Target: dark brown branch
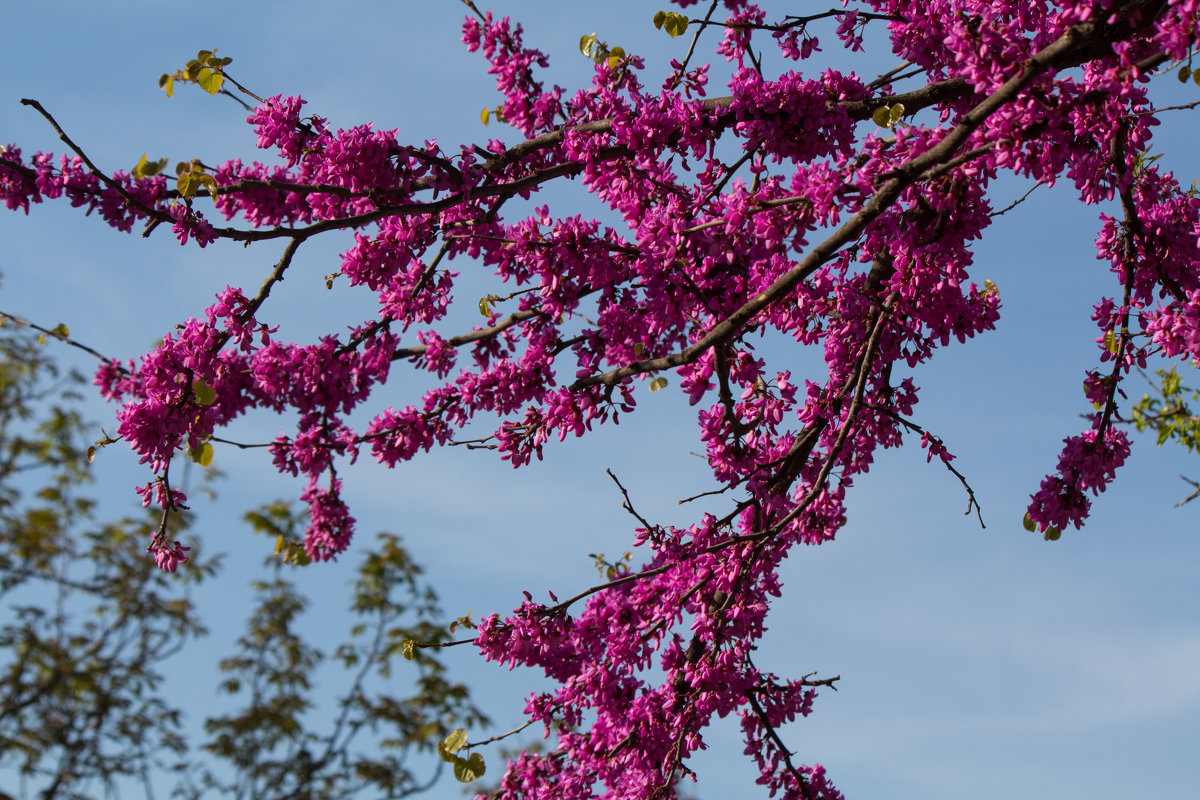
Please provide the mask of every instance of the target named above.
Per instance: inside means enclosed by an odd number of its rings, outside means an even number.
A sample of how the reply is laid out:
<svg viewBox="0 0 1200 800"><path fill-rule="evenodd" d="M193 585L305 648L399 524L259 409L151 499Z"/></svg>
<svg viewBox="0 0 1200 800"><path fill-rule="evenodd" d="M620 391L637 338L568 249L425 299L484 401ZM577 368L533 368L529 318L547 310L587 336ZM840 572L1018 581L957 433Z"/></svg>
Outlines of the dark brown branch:
<svg viewBox="0 0 1200 800"><path fill-rule="evenodd" d="M606 472L622 493L623 499L622 507L637 520L644 527L648 534L655 531L659 530L659 526L651 524L635 510L627 490L621 483L614 473L610 469L606 469Z"/></svg>
<svg viewBox="0 0 1200 800"><path fill-rule="evenodd" d="M1180 478L1194 487L1194 491L1189 496L1175 504L1175 507L1180 507L1190 502L1200 496L1200 483L1186 477L1180 474Z"/></svg>
<svg viewBox="0 0 1200 800"><path fill-rule="evenodd" d="M522 732L533 724L535 720L532 719L514 729L502 734L499 734L477 742L468 742L463 747L468 750L472 748L479 747L502 740L506 738Z"/></svg>
<svg viewBox="0 0 1200 800"><path fill-rule="evenodd" d="M992 213L989 216L993 218L1003 215L1023 202L1040 186L1044 185L1043 181L1038 181L1027 191L1019 198L1000 210Z"/></svg>
<svg viewBox="0 0 1200 800"><path fill-rule="evenodd" d="M119 363L96 350L80 342L53 329L49 329L25 319L7 312L0 311L0 319L10 321L19 326L28 327L41 333L59 340L88 354L103 362L110 363Z"/></svg>
<svg viewBox="0 0 1200 800"><path fill-rule="evenodd" d="M961 483L968 496L968 506L963 515L968 515L975 510L982 529L987 527L982 518L981 507L972 488L964 475L960 472L950 463L943 460L945 466ZM868 407L877 412L889 417L902 425L910 431L942 441L919 425L903 417L890 409L868 402Z"/></svg>

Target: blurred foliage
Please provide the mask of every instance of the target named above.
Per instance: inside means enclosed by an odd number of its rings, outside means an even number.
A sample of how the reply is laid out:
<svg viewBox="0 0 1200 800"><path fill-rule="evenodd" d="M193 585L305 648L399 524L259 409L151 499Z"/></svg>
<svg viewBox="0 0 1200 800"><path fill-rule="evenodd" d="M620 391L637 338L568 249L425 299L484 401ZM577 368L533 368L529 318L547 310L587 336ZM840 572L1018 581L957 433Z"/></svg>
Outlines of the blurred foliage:
<svg viewBox="0 0 1200 800"><path fill-rule="evenodd" d="M1194 413L1190 404L1200 401L1200 391L1184 386L1174 366L1169 370L1157 370L1158 383L1147 379L1155 389L1156 395L1146 395L1133 406L1130 419L1139 432L1149 430L1156 433L1158 446L1172 440L1187 448L1189 452L1195 452L1200 445L1200 418Z"/></svg>
<svg viewBox="0 0 1200 800"><path fill-rule="evenodd" d="M286 574L308 563L298 545L306 521L285 503L274 503L246 514L247 526L276 541L264 578L253 584L254 598L233 654L214 663L226 703L197 702L196 693L171 678L173 664L215 657L198 639L207 633L192 595L194 586L219 574L220 560L193 553L177 574L161 572L144 550L159 522L150 512L108 522L98 522L97 502L89 496L88 426L78 413L80 376L59 371L38 339L6 327L0 331L0 669L0 769L18 772L21 785L3 787L17 797L62 800L117 796L140 784L149 798L164 785L186 800L208 797L319 800L365 796L396 798L427 788L443 771L435 748L453 729L487 724L463 685L451 682L442 663L425 648L409 663L400 656L404 640L438 643L450 638L435 596L397 537L384 533L356 571L343 640L328 656L309 640L315 631L302 617L309 603ZM172 538L184 538L194 518L187 512L173 517ZM204 741L194 740L200 729L184 712L207 716Z"/></svg>
<svg viewBox="0 0 1200 800"><path fill-rule="evenodd" d="M1168 370L1156 370L1157 383L1143 372L1143 376L1154 389L1155 395L1146 394L1131 408L1130 421L1139 432L1149 431L1156 434L1158 446L1170 441L1185 447L1191 454L1200 449L1200 417L1194 412L1192 403L1200 403L1200 390L1184 386L1175 366ZM1189 478L1181 476L1184 481L1193 486L1195 491L1176 505L1182 505L1200 496L1200 483Z"/></svg>

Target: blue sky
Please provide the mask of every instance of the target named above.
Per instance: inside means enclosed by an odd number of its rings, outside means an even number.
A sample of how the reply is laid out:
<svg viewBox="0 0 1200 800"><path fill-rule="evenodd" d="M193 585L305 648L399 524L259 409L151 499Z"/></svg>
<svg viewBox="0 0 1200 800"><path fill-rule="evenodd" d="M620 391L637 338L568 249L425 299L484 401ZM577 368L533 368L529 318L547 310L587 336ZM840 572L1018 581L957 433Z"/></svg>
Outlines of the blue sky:
<svg viewBox="0 0 1200 800"><path fill-rule="evenodd" d="M962 513L967 501L957 480L914 447L886 453L849 494L850 522L834 543L793 553L758 664L782 674L840 674L839 691L823 693L811 718L785 729L785 738L805 762L822 762L847 797L939 798L1189 796L1194 790L1200 729L1199 507L1173 508L1188 491L1179 474L1200 478L1195 458L1140 438L1113 488L1095 500L1089 526L1049 544L1019 526L1029 495L1056 462L1062 439L1081 430L1083 372L1097 360L1090 306L1118 289L1106 266L1093 257L1098 209L1079 207L1069 186L1042 189L997 222L977 249L973 277L997 282L1004 305L998 331L947 349L913 375L923 394L914 418L943 437L978 494L988 528ZM204 15L158 3L13 2L5 8L10 34L0 54L0 142L59 152L62 146L38 115L17 103L22 96L40 100L101 166L129 169L142 153L176 159L254 157L252 133L233 103L184 89L168 101L155 79L204 47L233 57L232 73L261 94L301 94L337 126L372 121L415 143L436 136L445 146L515 135L479 123L479 110L498 101L483 61L457 44L463 9L456 3L359 3L353 12L316 2L212 3ZM596 582L588 553L625 551L632 530L604 468L620 476L643 514L659 522L686 524L705 508L679 507L675 501L710 486L696 451L694 411L673 392L659 392L621 425L548 450L545 462L515 472L488 453L440 451L391 471L363 462L344 474L362 539L378 529L401 533L453 614L505 612L520 601L520 590L568 592ZM135 358L177 322L199 312L226 283L255 288L279 255L275 246L180 248L165 229L143 241L53 203L24 216L0 214L0 308L52 325L64 321L76 337L109 354ZM240 632L222 622L241 619L247 581L259 570L263 546L234 522L253 503L298 494L300 484L274 475L259 454L217 450L217 462L228 475L216 503L196 502L204 547L229 553L227 582L200 596L217 651ZM589 65L575 47L586 32L647 56L650 76L687 46L652 29L652 8L629 1L570 5L515 0L495 10L526 22L526 41L551 54L551 79L571 89L587 79ZM343 287L327 293L322 276L336 270L346 236L305 248L263 314L288 335L307 339L369 317L373 300ZM541 684L535 675L498 670L462 649L449 657L503 731L518 723L524 695ZM757 791L734 723L714 728L694 792L703 799ZM312 631L333 641L346 624L335 598L356 561L353 552L339 564L314 566L302 577L324 600L311 611ZM97 462L98 488L113 514L124 513L142 476L130 454L109 447ZM1155 148L1186 183L1200 173L1184 114L1158 129ZM198 715L212 705L213 665L191 658L175 674L186 709ZM238 421L230 437L261 442L294 423L266 416ZM815 358L771 343L769 363L803 377ZM420 387L394 380L376 403L409 403ZM577 193L553 195L552 213L575 214ZM1028 188L1011 182L994 190L1001 207ZM481 282L464 261L464 300ZM447 781L432 796L458 798L459 788ZM113 411L96 402L91 414L102 423ZM1180 92L1169 76L1155 90ZM859 69L892 67L890 56Z"/></svg>

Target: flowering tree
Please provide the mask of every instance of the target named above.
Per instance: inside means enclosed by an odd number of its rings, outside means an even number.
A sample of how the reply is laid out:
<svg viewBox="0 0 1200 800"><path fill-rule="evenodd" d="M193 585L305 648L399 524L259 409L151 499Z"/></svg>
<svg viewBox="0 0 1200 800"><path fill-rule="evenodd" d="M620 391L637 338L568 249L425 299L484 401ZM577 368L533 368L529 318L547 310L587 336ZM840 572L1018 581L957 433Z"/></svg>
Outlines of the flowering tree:
<svg viewBox="0 0 1200 800"><path fill-rule="evenodd" d="M1189 80L1198 16L1195 0L1102 0L1060 3L874 0L807 16L776 15L740 0L715 1L697 17L661 11L653 23L688 45L663 74L648 75L644 59L587 35L579 45L596 63L592 85L574 92L538 80L546 57L523 42L521 27L469 6L462 41L487 59L503 100L483 113L515 130L484 145L405 144L370 125L334 131L296 97L258 98L228 74L229 60L207 51L161 84L170 93L182 82L248 99L249 122L272 163L178 164L174 185L144 158L132 172L106 172L32 99L72 152L25 157L15 144L0 154L0 193L11 210L61 196L125 231L169 226L182 244L203 247L218 239L283 245L277 263L257 290L231 286L137 362L103 358L95 381L104 397L121 403L115 438L136 450L153 477L137 491L164 520L147 548L166 571L186 568L188 545L170 536L168 522L185 501L170 475L178 456L207 462L225 424L255 408L294 417L294 431L269 445L276 468L303 480L308 529L279 546L292 560L332 560L349 547L355 521L342 499L338 466L365 453L391 468L437 446L469 442L521 468L551 439L577 437L636 410L639 392L665 389L672 373L693 406L722 509L684 528L655 525L626 498L641 563L609 564L608 581L563 600L526 600L508 616L488 615L468 640L486 659L541 668L558 688L530 697L526 714L555 738L553 750L512 759L496 791L503 797L655 797L675 794L712 718L736 713L763 785L790 798L839 797L821 766L795 762L778 728L810 712L817 690L836 678L778 676L756 668L752 654L779 586L777 567L794 546L830 541L845 520L844 493L880 448L899 446L907 432L960 479L973 507L975 495L942 440L910 419L919 394L910 372L945 345L993 328L1001 310L998 287L970 280L971 247L998 213L987 194L1001 172L1046 185L1067 177L1087 205L1117 200L1120 219L1101 214L1096 251L1116 276L1112 295L1096 301L1097 363L1085 372L1089 428L1067 440L1056 468L1031 497L1024 526L1052 540L1080 525L1130 451L1118 407L1123 379L1150 356L1200 357L1199 201L1145 154L1158 113L1147 83L1162 68ZM355 233L334 275L377 295L378 315L307 344L279 341L268 301L302 245L344 229ZM485 323L465 332L442 329L455 295L454 260L470 258L490 268L511 290L475 298ZM574 178L622 219L620 229L543 205L527 216L512 210L544 186ZM884 30L901 66L870 79L814 65L823 47L861 50L868 27ZM758 356L753 341L768 332L822 352L826 373L800 377ZM435 376L438 384L402 408L372 406L373 390L397 379L399 363ZM483 772L480 747L456 732L440 750L463 780ZM708 98L709 67L692 60L712 40L733 71L726 90ZM769 72L767 51L798 63L793 70ZM348 422L365 408L372 417L364 427ZM413 639L407 652L437 644Z"/></svg>

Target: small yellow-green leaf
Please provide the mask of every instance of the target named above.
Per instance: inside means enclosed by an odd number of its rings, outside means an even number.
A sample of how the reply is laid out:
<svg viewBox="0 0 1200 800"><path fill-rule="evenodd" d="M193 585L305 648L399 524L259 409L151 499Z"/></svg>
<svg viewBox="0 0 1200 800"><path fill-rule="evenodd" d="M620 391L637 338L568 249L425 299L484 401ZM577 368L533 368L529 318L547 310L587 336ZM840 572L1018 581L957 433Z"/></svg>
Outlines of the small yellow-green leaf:
<svg viewBox="0 0 1200 800"><path fill-rule="evenodd" d="M472 782L485 775L485 765L482 756L477 753L473 753L469 758L465 759L457 758L454 762L454 773L455 777L459 782L466 783Z"/></svg>
<svg viewBox="0 0 1200 800"><path fill-rule="evenodd" d="M481 121L485 126L489 124L490 109L486 107L482 109L480 116Z"/></svg>
<svg viewBox="0 0 1200 800"><path fill-rule="evenodd" d="M1033 521L1028 513L1025 513L1023 520L1023 526L1026 531L1030 532L1034 532L1036 529L1036 523Z"/></svg>
<svg viewBox="0 0 1200 800"><path fill-rule="evenodd" d="M625 51L619 46L611 49L608 53L606 64L608 68L612 69L617 67L625 57Z"/></svg>
<svg viewBox="0 0 1200 800"><path fill-rule="evenodd" d="M1200 86L1200 70L1197 70L1192 73L1192 79L1194 83L1198 86Z"/></svg>
<svg viewBox="0 0 1200 800"><path fill-rule="evenodd" d="M669 13L660 9L653 17L653 23L656 29L662 29L664 23Z"/></svg>
<svg viewBox="0 0 1200 800"><path fill-rule="evenodd" d="M650 380L649 387L650 392L657 392L664 388L668 385L668 380L664 377L659 376L651 381Z"/></svg>
<svg viewBox="0 0 1200 800"><path fill-rule="evenodd" d="M451 732L443 741L442 745L447 753L456 753L464 746L467 740L467 732L465 728L458 728Z"/></svg>
<svg viewBox="0 0 1200 800"><path fill-rule="evenodd" d="M177 176L177 188L180 194L185 197L194 197L199 188L196 173L186 172Z"/></svg>
<svg viewBox="0 0 1200 800"><path fill-rule="evenodd" d="M1180 83L1186 83L1191 76L1191 68L1187 65L1183 65L1178 72L1178 79Z"/></svg>
<svg viewBox="0 0 1200 800"><path fill-rule="evenodd" d="M665 22L665 31L673 38L683 35L686 31L690 21L687 16L676 12L669 15Z"/></svg>
<svg viewBox="0 0 1200 800"><path fill-rule="evenodd" d="M1104 337L1104 346L1111 353L1116 354L1118 350L1117 338L1113 331L1107 331Z"/></svg>
<svg viewBox="0 0 1200 800"><path fill-rule="evenodd" d="M215 201L218 196L219 187L214 178L206 173L193 173L196 182L198 186L204 186L211 198Z"/></svg>
<svg viewBox="0 0 1200 800"><path fill-rule="evenodd" d="M213 55L214 51L206 50L199 50L197 56L197 61L201 64L207 64L209 60Z"/></svg>
<svg viewBox="0 0 1200 800"><path fill-rule="evenodd" d="M636 342L633 347L633 351L636 356L640 357L644 354L645 350L645 345L640 342Z"/></svg>
<svg viewBox="0 0 1200 800"><path fill-rule="evenodd" d="M214 404L216 400L216 395L214 389L207 384L203 378L197 377L192 384L192 389L197 403L202 406L210 406Z"/></svg>
<svg viewBox="0 0 1200 800"><path fill-rule="evenodd" d="M1044 534L1044 541L1055 541L1059 540L1061 536L1061 531L1057 528L1052 526L1047 528Z"/></svg>
<svg viewBox="0 0 1200 800"><path fill-rule="evenodd" d="M185 67L185 73L188 79L194 81L196 80L200 71L204 69L204 65L198 60L190 60Z"/></svg>
<svg viewBox="0 0 1200 800"><path fill-rule="evenodd" d="M206 67L199 71L196 80L199 86L211 95L214 95L220 91L224 81L224 76L219 72L213 70Z"/></svg>
<svg viewBox="0 0 1200 800"><path fill-rule="evenodd" d="M478 307L481 315L484 317L490 317L489 301L489 297L484 297L479 300Z"/></svg>
<svg viewBox="0 0 1200 800"><path fill-rule="evenodd" d="M53 336L61 340L66 340L69 336L69 330L65 324L59 323L50 332Z"/></svg>
<svg viewBox="0 0 1200 800"><path fill-rule="evenodd" d="M279 534L276 540L274 552L278 556L284 548L285 544L285 540L283 535Z"/></svg>
<svg viewBox="0 0 1200 800"><path fill-rule="evenodd" d="M414 660L416 656L415 649L415 643L410 639L405 639L402 643L401 650L402 656L407 660Z"/></svg>
<svg viewBox="0 0 1200 800"><path fill-rule="evenodd" d="M591 58L598 39L597 34L594 33L582 36L579 41L579 50L584 57Z"/></svg>
<svg viewBox="0 0 1200 800"><path fill-rule="evenodd" d="M197 461L202 467L207 467L211 465L214 457L214 450L211 443L205 442L200 449Z"/></svg>
<svg viewBox="0 0 1200 800"><path fill-rule="evenodd" d="M872 115L872 119L875 124L881 127L888 127L890 116L890 110L886 105L875 110Z"/></svg>
<svg viewBox="0 0 1200 800"><path fill-rule="evenodd" d="M905 106L900 103L896 103L891 107L889 115L888 127L894 126L901 118L905 111Z"/></svg>
<svg viewBox="0 0 1200 800"><path fill-rule="evenodd" d="M989 293L994 293L998 292L998 288L996 284L990 279L985 279L984 284L985 291Z"/></svg>

